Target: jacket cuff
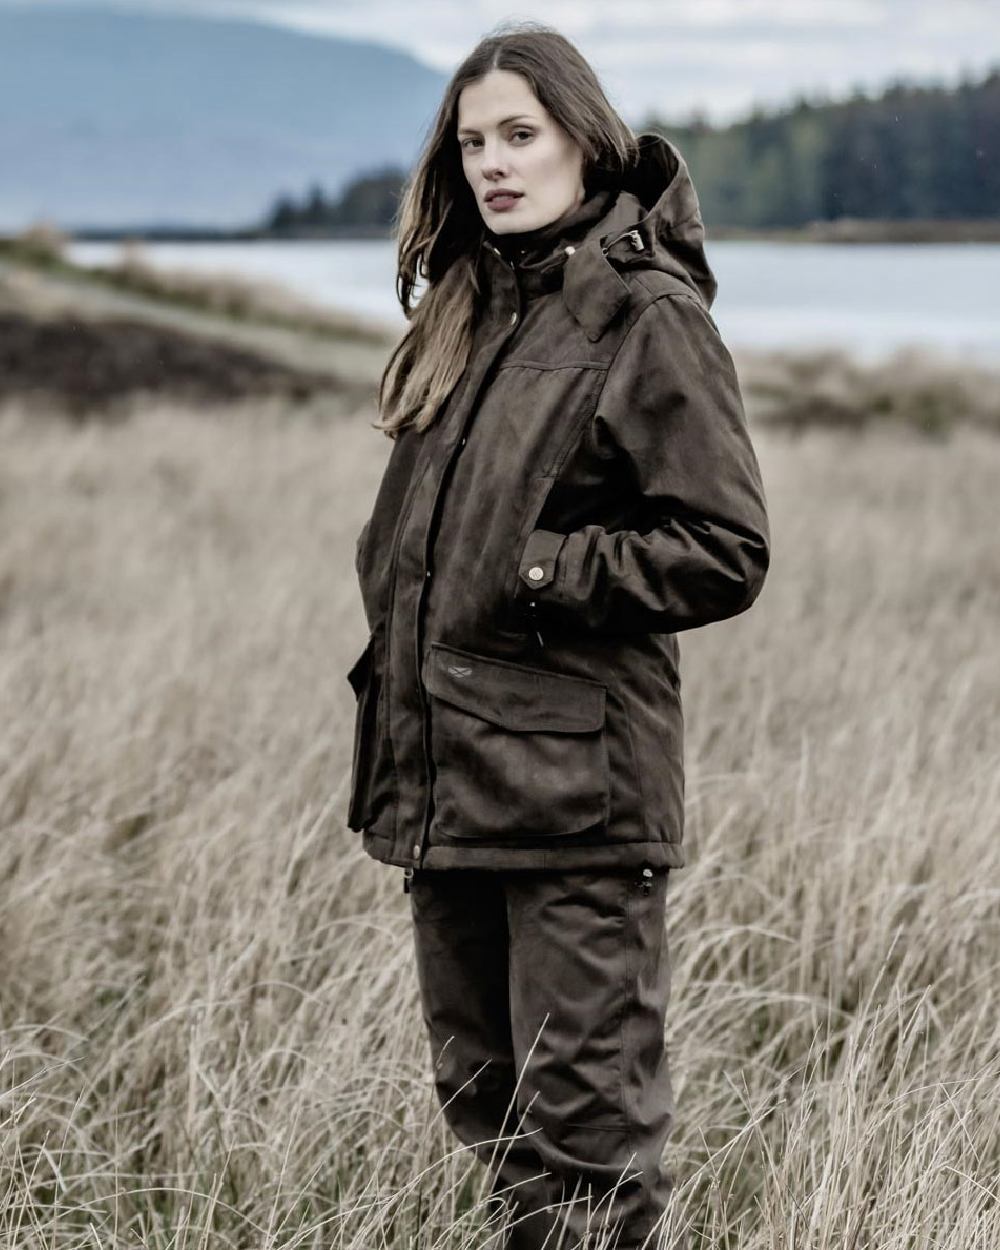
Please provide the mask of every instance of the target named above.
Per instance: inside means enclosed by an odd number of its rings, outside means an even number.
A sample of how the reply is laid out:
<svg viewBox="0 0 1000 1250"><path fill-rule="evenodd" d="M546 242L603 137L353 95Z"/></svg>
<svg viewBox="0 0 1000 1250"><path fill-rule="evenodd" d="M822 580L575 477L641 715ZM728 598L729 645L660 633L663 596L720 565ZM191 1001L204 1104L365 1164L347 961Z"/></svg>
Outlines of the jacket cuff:
<svg viewBox="0 0 1000 1250"><path fill-rule="evenodd" d="M522 552L519 564L516 598L522 601L553 583L557 575L557 558L567 536L563 534L536 528L529 535Z"/></svg>

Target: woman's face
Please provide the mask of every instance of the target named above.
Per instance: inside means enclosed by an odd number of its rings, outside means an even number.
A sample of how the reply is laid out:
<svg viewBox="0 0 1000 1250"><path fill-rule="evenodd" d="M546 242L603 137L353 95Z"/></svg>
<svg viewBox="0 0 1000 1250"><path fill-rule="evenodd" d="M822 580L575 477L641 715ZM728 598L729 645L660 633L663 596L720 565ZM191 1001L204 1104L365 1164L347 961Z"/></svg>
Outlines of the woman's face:
<svg viewBox="0 0 1000 1250"><path fill-rule="evenodd" d="M582 150L545 110L522 76L510 71L492 70L479 80L463 88L458 99L457 140L461 150L464 171L486 226L498 234L531 230L547 225L576 208L584 199ZM487 196L501 188L519 193L515 198L489 203Z"/></svg>

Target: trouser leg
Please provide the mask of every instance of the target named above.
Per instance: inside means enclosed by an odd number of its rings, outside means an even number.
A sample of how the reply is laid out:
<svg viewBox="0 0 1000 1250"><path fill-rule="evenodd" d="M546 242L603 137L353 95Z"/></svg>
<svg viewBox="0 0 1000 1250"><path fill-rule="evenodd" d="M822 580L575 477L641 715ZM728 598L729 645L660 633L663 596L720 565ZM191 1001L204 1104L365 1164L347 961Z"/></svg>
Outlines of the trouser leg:
<svg viewBox="0 0 1000 1250"><path fill-rule="evenodd" d="M515 1062L522 1073L517 1100L534 1147L547 1171L548 1203L566 1203L561 1210L536 1211L515 1226L510 1250L582 1246L651 1247L673 1183L660 1160L674 1117L673 1093L664 1041L665 1014L670 988L670 972L664 922L668 869L658 869L643 887L641 872L534 872L510 874L507 887L507 916L510 950L510 1003Z"/></svg>
<svg viewBox="0 0 1000 1250"><path fill-rule="evenodd" d="M645 890L640 872L481 871L460 869L417 872L411 894L417 967L424 1018L430 1038L436 1090L451 1129L490 1166L493 1192L506 1192L515 1217L508 1250L564 1250L583 1245L627 1250L655 1243L653 1230L670 1194L671 1178L662 1170L661 1155L673 1118L673 1098L663 1035L670 980L664 916L668 871L656 870Z"/></svg>
<svg viewBox="0 0 1000 1250"><path fill-rule="evenodd" d="M517 1080L509 1008L509 939L504 874L491 871L460 869L416 871L412 879L410 896L416 964L422 1011L429 1038L435 1088L446 1122L461 1142L471 1147L488 1168L492 1193L520 1193L530 1207L546 1201L545 1171L532 1144L518 1129L518 1113L514 1095Z"/></svg>

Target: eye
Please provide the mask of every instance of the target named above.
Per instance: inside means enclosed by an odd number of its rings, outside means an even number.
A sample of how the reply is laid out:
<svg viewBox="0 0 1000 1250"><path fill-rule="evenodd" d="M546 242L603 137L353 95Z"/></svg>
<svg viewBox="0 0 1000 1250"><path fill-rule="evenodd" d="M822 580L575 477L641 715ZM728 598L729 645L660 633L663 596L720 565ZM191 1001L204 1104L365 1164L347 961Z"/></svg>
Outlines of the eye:
<svg viewBox="0 0 1000 1250"><path fill-rule="evenodd" d="M522 128L519 128L510 133L512 138L516 138L521 135L525 136L529 141L533 136L533 131ZM465 149L468 144L478 142L473 136L460 141L460 148Z"/></svg>

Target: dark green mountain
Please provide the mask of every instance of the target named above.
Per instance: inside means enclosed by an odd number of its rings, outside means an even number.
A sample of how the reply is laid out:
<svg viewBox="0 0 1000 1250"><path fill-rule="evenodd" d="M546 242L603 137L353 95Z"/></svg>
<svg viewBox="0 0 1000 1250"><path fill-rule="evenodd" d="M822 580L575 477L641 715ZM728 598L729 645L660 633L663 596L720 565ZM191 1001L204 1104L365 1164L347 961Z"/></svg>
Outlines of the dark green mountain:
<svg viewBox="0 0 1000 1250"><path fill-rule="evenodd" d="M802 98L783 110L755 111L744 120L721 129L702 124L669 124L650 117L641 128L660 130L678 144L690 166L706 222L716 226L789 227L846 217L902 222L912 220L1000 220L1000 68L977 81L965 81L953 88L896 81L874 96L856 91L848 100L812 102Z"/></svg>

